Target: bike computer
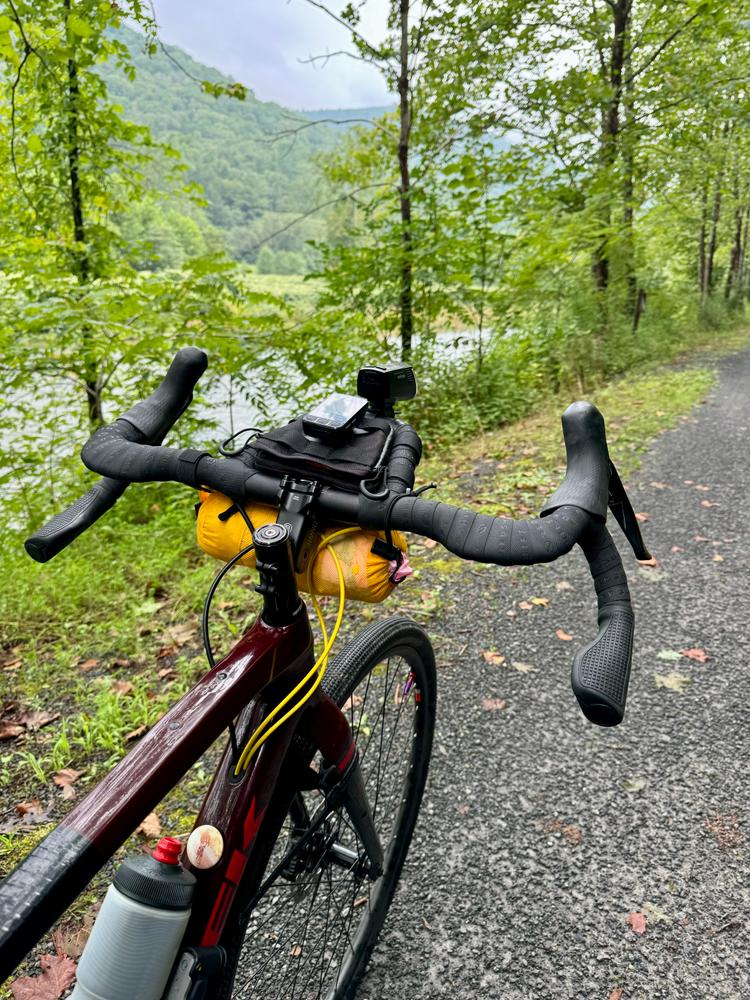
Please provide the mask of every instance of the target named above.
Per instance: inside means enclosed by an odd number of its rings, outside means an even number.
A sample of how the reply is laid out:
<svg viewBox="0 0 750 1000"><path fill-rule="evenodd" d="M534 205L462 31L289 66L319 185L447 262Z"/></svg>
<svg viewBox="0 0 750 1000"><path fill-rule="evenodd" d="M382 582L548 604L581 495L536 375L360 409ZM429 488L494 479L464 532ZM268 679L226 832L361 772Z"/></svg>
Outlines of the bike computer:
<svg viewBox="0 0 750 1000"><path fill-rule="evenodd" d="M360 421L368 407L368 401L362 397L338 393L333 393L309 412L302 416L303 431L307 436L323 440L339 440L347 435Z"/></svg>

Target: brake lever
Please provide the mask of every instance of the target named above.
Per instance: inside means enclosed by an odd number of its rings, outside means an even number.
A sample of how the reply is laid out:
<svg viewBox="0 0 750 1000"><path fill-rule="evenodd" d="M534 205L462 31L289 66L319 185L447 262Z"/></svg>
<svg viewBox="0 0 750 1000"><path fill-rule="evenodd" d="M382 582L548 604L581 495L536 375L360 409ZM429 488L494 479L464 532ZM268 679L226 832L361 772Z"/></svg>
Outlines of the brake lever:
<svg viewBox="0 0 750 1000"><path fill-rule="evenodd" d="M636 559L641 560L650 560L652 557L645 545L636 516L616 468L610 459L609 466L608 506L624 533L634 552Z"/></svg>

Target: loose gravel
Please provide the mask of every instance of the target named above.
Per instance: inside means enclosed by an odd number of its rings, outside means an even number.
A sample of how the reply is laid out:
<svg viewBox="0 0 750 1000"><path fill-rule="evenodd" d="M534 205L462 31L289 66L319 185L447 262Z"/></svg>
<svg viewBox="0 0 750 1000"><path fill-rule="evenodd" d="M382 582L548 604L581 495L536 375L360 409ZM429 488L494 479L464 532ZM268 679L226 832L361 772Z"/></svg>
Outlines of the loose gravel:
<svg viewBox="0 0 750 1000"><path fill-rule="evenodd" d="M750 586L750 543L747 530L750 352L721 361L719 384L705 403L653 444L629 489L635 509L650 515L642 528L660 566L639 568L614 522L610 525L625 560L637 615L636 647L626 721L615 730L599 730L584 721L567 683L572 655L595 631L595 599L585 562L578 552L551 566L521 572L467 567L442 579L447 609L433 629L441 637L439 730L427 794L405 875L357 1000L437 998L523 1000L735 1000L750 997L750 875L748 868L750 753ZM516 604L533 596L549 598L549 604L522 611ZM646 914L646 931L639 935L627 921L630 914ZM703 663L679 654L686 649L704 649L710 658ZM492 649L507 657L504 665L487 663L481 653ZM484 709L483 699L505 699L506 708ZM555 636L560 627L575 637L570 643ZM534 673L512 668L512 662L532 664Z"/></svg>

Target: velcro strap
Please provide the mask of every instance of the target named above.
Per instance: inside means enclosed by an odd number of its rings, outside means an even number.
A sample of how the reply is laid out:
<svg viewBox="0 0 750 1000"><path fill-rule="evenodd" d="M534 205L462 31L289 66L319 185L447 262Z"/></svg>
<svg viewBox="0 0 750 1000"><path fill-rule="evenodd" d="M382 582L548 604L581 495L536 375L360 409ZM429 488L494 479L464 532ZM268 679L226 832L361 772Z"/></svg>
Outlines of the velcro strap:
<svg viewBox="0 0 750 1000"><path fill-rule="evenodd" d="M197 470L198 465L201 459L212 456L210 452L193 449L183 449L178 455L179 481L195 487L200 486Z"/></svg>

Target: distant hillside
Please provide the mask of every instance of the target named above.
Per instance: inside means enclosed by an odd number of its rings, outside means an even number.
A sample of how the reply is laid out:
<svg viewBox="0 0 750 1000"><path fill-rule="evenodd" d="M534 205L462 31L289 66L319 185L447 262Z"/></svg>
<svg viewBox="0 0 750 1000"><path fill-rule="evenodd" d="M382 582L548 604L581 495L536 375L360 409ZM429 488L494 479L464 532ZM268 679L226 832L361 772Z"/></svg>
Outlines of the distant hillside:
<svg viewBox="0 0 750 1000"><path fill-rule="evenodd" d="M259 101L250 91L244 102L224 97L217 99L200 91L200 80L232 82L218 71L200 63L175 46L166 46L171 59L162 52L150 58L144 51L141 35L123 28L122 36L130 48L137 75L132 83L114 66L103 65L102 72L111 96L131 120L148 125L157 140L167 141L180 151L190 170L189 177L202 184L208 204L205 217L220 231L232 255L250 262L257 261L260 240L279 230L314 205L322 182L314 162L316 155L334 148L342 128L323 123L297 130L310 119L368 117L388 109L362 109L296 113L274 103ZM310 252L304 241L322 236L322 220L313 216L276 237L269 245L274 255L264 250L266 270L302 271Z"/></svg>

